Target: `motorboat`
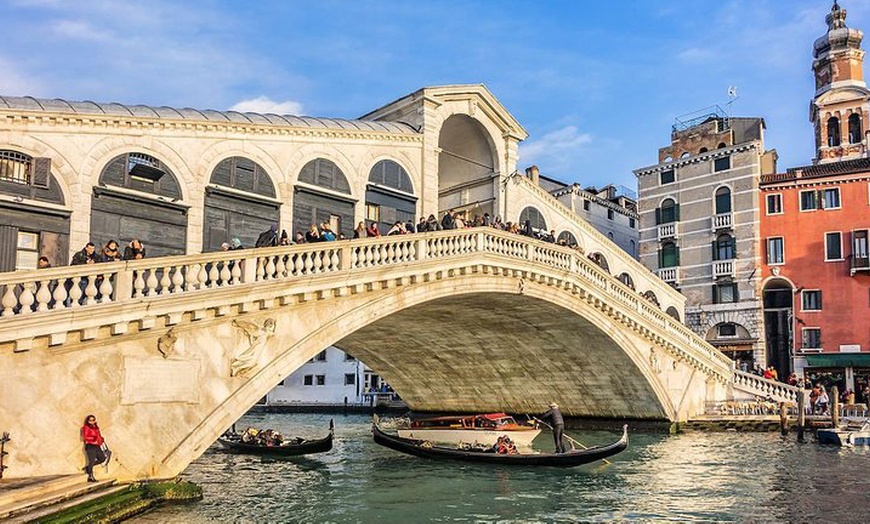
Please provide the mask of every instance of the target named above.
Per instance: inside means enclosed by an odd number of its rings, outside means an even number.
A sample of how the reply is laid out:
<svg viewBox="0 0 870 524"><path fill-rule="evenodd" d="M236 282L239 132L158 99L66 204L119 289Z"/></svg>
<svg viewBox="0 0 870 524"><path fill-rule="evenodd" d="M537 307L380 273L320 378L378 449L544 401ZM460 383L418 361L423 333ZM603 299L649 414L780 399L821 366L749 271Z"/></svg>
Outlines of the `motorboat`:
<svg viewBox="0 0 870 524"><path fill-rule="evenodd" d="M816 432L817 441L821 444L829 444L841 446L870 446L870 420L856 422L851 422L838 428L826 429L818 429Z"/></svg>
<svg viewBox="0 0 870 524"><path fill-rule="evenodd" d="M379 427L376 415L372 425L373 440L378 444L403 453L431 459L450 460L507 465L530 466L572 467L603 460L624 451L628 445L628 426L624 424L621 438L616 442L603 446L572 450L561 453L515 453L509 454L492 451L483 451L477 446L450 447L434 444L427 440L404 438L386 433Z"/></svg>
<svg viewBox="0 0 870 524"><path fill-rule="evenodd" d="M300 437L283 441L279 444L269 445L254 441L245 441L241 433L229 432L217 440L230 452L259 455L280 456L295 456L326 452L332 449L334 434L334 422L330 419L329 431L326 437L311 440Z"/></svg>
<svg viewBox="0 0 870 524"><path fill-rule="evenodd" d="M487 446L495 445L499 436L508 435L517 447L530 447L533 441L541 431L537 426L528 424L520 424L510 415L503 413L482 414L453 416L445 416L414 419L405 427L397 427L398 437L455 445L466 444L479 444Z"/></svg>

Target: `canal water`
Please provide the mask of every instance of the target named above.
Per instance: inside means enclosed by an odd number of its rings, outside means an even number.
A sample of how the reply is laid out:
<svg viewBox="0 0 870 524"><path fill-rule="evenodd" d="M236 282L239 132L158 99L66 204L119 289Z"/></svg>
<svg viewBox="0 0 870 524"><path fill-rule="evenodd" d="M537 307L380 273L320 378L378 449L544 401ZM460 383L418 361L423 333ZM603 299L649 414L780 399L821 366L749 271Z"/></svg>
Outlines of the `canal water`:
<svg viewBox="0 0 870 524"><path fill-rule="evenodd" d="M289 436L323 437L331 417L336 421L336 440L332 452L304 457L273 459L225 453L216 444L187 468L182 477L202 486L205 500L191 505L168 506L134 519L135 523L284 523L416 523L420 522L521 523L638 521L643 522L870 522L870 450L826 447L814 443L798 444L794 435L784 438L777 433L691 433L676 435L632 432L629 449L612 459L612 465L598 464L569 469L508 467L431 461L401 454L373 443L370 433L370 417L359 415L249 414L237 423L239 429L249 426L276 429ZM616 432L568 431L586 445L606 444L619 438ZM536 447L553 450L551 436L545 431L535 441Z"/></svg>

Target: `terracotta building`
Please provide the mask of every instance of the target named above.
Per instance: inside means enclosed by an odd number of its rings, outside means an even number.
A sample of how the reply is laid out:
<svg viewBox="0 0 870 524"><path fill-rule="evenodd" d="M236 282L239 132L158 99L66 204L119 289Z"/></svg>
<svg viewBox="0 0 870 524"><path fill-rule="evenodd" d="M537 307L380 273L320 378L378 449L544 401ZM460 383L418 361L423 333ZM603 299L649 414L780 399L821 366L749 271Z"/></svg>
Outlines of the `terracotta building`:
<svg viewBox="0 0 870 524"><path fill-rule="evenodd" d="M762 261L764 319L769 363L777 367L781 374L793 370L802 375L854 390L867 384L870 373L870 262L868 258L868 231L870 227L870 159L867 134L870 93L863 77L862 32L845 26L846 12L835 3L827 16L828 32L815 42L813 70L815 74L816 92L810 107L810 118L816 130L816 155L813 165L788 169L785 173L762 176L760 188L761 232L764 245L764 257Z"/></svg>

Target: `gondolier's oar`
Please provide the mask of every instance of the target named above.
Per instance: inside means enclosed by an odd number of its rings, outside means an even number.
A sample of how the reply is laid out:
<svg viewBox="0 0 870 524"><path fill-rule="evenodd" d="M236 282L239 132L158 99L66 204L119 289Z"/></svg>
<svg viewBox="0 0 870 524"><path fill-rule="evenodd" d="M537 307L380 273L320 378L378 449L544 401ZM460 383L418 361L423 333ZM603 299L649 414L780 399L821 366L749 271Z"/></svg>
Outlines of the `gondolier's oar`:
<svg viewBox="0 0 870 524"><path fill-rule="evenodd" d="M584 450L590 449L584 445L580 442L563 432L562 436L573 444L580 446ZM546 426L552 431L554 429L549 424L543 421L533 417L532 418L536 421ZM612 464L611 462L603 458L602 461L607 464Z"/></svg>

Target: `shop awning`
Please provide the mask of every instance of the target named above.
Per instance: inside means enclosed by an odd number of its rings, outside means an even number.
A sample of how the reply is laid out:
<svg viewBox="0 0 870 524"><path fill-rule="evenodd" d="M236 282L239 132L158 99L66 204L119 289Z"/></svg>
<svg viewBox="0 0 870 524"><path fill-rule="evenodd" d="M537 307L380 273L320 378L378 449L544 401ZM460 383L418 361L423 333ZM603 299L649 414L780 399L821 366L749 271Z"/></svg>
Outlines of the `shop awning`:
<svg viewBox="0 0 870 524"><path fill-rule="evenodd" d="M832 367L837 368L854 367L870 367L870 353L866 354L834 353L830 354L806 355L808 367Z"/></svg>

